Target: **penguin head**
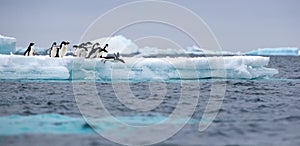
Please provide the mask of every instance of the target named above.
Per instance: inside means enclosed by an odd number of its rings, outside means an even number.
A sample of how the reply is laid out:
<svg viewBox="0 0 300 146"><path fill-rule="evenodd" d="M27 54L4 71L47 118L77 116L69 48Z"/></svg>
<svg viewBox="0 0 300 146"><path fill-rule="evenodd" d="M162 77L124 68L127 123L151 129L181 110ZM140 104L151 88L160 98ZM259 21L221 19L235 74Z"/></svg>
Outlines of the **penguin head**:
<svg viewBox="0 0 300 146"><path fill-rule="evenodd" d="M62 41L60 44L59 48L60 48L65 45L65 41Z"/></svg>
<svg viewBox="0 0 300 146"><path fill-rule="evenodd" d="M95 48L100 45L97 41L93 46L92 48Z"/></svg>
<svg viewBox="0 0 300 146"><path fill-rule="evenodd" d="M79 46L86 46L88 44L86 43L82 42L84 43L79 44Z"/></svg>
<svg viewBox="0 0 300 146"><path fill-rule="evenodd" d="M33 46L34 44L32 41L29 46Z"/></svg>
<svg viewBox="0 0 300 146"><path fill-rule="evenodd" d="M108 47L108 44L106 44L105 47Z"/></svg>
<svg viewBox="0 0 300 146"><path fill-rule="evenodd" d="M53 42L53 46L56 45L56 42Z"/></svg>
<svg viewBox="0 0 300 146"><path fill-rule="evenodd" d="M86 42L86 45L92 45L92 43L90 42Z"/></svg>

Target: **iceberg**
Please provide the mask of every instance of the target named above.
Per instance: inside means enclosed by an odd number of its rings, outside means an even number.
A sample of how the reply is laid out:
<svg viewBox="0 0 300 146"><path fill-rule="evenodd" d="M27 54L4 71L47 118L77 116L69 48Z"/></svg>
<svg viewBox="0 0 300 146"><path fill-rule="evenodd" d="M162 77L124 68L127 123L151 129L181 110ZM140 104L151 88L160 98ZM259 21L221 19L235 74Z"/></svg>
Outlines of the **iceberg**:
<svg viewBox="0 0 300 146"><path fill-rule="evenodd" d="M269 61L269 57L253 56L237 56L215 57L197 57L193 58L183 57L167 58L169 57L159 58L125 57L122 58L126 63L117 62L113 60L104 60L99 58L95 59L87 59L70 56L67 56L63 58L51 58L48 56L35 56L5 55L0 55L0 79L9 79L52 80L87 80L110 81L114 80L127 81L149 81L159 79L167 81L174 80L189 80L198 79L217 78L240 79L254 79L258 78L271 77L279 72L275 69L265 67ZM224 61L224 67L217 65L220 64L220 59ZM218 73L223 71L225 70L227 75L222 74L218 75Z"/></svg>
<svg viewBox="0 0 300 146"><path fill-rule="evenodd" d="M1 59L0 66L0 79L55 79L53 80L60 79L68 79L69 77L69 72L67 68L64 66L67 66L63 60L56 60L49 58L46 56L30 56L8 55L0 55L0 61Z"/></svg>
<svg viewBox="0 0 300 146"><path fill-rule="evenodd" d="M299 50L298 48L288 47L286 48L262 48L248 52L247 51L246 55L265 56L299 56Z"/></svg>
<svg viewBox="0 0 300 146"><path fill-rule="evenodd" d="M10 54L15 52L16 46L16 38L10 37L8 37L0 35L0 54Z"/></svg>

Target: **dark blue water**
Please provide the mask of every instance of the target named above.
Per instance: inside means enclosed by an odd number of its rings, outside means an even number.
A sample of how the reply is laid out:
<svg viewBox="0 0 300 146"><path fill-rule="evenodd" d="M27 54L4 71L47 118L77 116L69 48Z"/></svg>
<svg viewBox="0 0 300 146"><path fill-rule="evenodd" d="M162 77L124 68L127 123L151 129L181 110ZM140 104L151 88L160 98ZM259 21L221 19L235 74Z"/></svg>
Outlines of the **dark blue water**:
<svg viewBox="0 0 300 146"><path fill-rule="evenodd" d="M205 80L199 81L200 91L199 99L191 120L178 132L174 136L156 145L252 145L287 145L296 146L300 144L300 57L271 57L269 67L278 69L279 73L271 79L249 80L226 80L226 91L222 106L216 118L206 131L198 132L198 125L209 99L210 90L213 83L219 81ZM0 81L0 145L61 145L119 145L96 134L92 129L93 125L89 125L83 120L75 99L72 82L16 81ZM167 90L164 98L160 105L149 111L139 111L131 109L127 107L119 101L115 94L111 83L96 83L96 88L101 98L106 109L114 116L120 120L129 124L135 124L150 125L162 121L175 110L180 99L182 87L180 83L174 82L163 84ZM133 95L137 98L142 99L147 99L153 91L149 90L149 82L138 82L129 84ZM87 103L92 108L97 108L94 102ZM194 83L189 83L190 89L193 90ZM81 93L88 96L88 89ZM105 128L101 127L103 132L110 131ZM157 89L157 93L164 92ZM191 103L186 103L187 108Z"/></svg>

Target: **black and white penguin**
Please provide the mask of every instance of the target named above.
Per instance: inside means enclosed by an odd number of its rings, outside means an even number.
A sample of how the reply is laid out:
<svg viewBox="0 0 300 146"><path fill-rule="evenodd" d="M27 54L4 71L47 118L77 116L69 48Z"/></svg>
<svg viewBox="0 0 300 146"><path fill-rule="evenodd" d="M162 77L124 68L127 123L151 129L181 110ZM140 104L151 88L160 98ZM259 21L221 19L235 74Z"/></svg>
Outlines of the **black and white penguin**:
<svg viewBox="0 0 300 146"><path fill-rule="evenodd" d="M26 51L24 52L24 56L34 56L34 44L35 43L31 42L28 47Z"/></svg>
<svg viewBox="0 0 300 146"><path fill-rule="evenodd" d="M53 43L50 49L50 55L49 53L50 57L54 58L58 52L59 50L57 46L56 42L53 42Z"/></svg>
<svg viewBox="0 0 300 146"><path fill-rule="evenodd" d="M105 59L104 62L104 63L109 60L118 61L124 63L126 62L124 60L119 58L120 56L119 52L118 51L116 55L114 52L114 56L111 56L101 57Z"/></svg>
<svg viewBox="0 0 300 146"><path fill-rule="evenodd" d="M124 60L119 58L120 56L119 52L118 51L116 55L114 52L115 58L113 59L121 62L124 63L126 62Z"/></svg>
<svg viewBox="0 0 300 146"><path fill-rule="evenodd" d="M86 43L82 43L78 45L74 45L73 48L75 48L75 51L73 52L73 56L78 57L86 57L88 49L87 46L89 45Z"/></svg>
<svg viewBox="0 0 300 146"><path fill-rule="evenodd" d="M60 58L61 56L61 58L65 56L68 50L68 46L69 42L63 41L60 45L59 51L58 54Z"/></svg>
<svg viewBox="0 0 300 146"><path fill-rule="evenodd" d="M60 46L58 47L56 53L55 51L55 56L53 57L59 57L59 54L60 50L64 44L66 42L62 41L64 42L61 42Z"/></svg>
<svg viewBox="0 0 300 146"><path fill-rule="evenodd" d="M91 52L90 50L88 54L86 57L87 58L95 58L96 57L98 52L100 51L98 46L100 45L98 42L96 43L92 46Z"/></svg>
<svg viewBox="0 0 300 146"><path fill-rule="evenodd" d="M87 58L88 54L89 55L93 48L93 43L89 42L86 42L86 46L87 52L85 53L87 53L85 57Z"/></svg>
<svg viewBox="0 0 300 146"><path fill-rule="evenodd" d="M99 53L98 52L96 57L99 58L106 57L108 52L106 49L108 46L108 45L107 43L104 47L104 48L99 47L100 50Z"/></svg>

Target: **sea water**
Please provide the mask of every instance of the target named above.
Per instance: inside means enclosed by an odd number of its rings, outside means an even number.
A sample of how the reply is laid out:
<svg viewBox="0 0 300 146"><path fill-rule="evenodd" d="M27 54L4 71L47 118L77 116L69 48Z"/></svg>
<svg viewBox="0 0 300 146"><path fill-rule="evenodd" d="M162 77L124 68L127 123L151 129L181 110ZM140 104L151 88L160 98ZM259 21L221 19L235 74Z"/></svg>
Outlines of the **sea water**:
<svg viewBox="0 0 300 146"><path fill-rule="evenodd" d="M242 78L220 79L216 80L212 79L197 79L200 93L198 102L195 111L190 119L183 128L170 138L156 145L274 145L300 145L300 97L300 57L271 57L269 63L263 65L267 68L275 69L279 72L267 78ZM119 145L96 134L90 125L86 123L79 110L73 90L73 82L69 80L26 80L22 79L6 80L1 79L0 88L0 145L7 145L99 145ZM97 91L107 110L115 117L121 121L128 124L145 126L159 123L168 117L176 108L181 96L181 81L168 82L164 82L164 85L167 90L163 100L160 105L149 111L139 111L131 109L127 107L119 101L114 92L113 82L95 82ZM208 102L212 84L219 81L225 81L226 85L226 91L222 105L216 118L210 126L204 131L198 131L198 127L206 106ZM136 98L143 99L148 99L152 92L148 86L154 82L145 81L137 82L129 82L132 93ZM108 125L100 125L100 132L108 132L113 128ZM183 122L180 118L175 121L166 124L175 125ZM195 82L191 81L185 81L187 86L193 86ZM100 119L105 119L105 117L97 117ZM90 103L92 107L94 103ZM89 93L82 93L88 95Z"/></svg>

